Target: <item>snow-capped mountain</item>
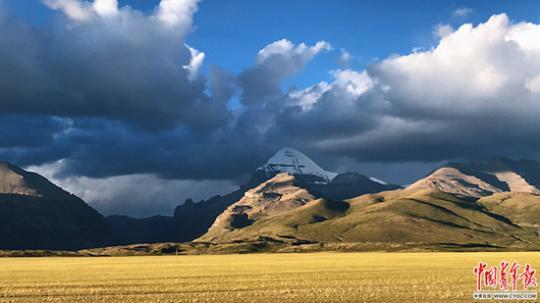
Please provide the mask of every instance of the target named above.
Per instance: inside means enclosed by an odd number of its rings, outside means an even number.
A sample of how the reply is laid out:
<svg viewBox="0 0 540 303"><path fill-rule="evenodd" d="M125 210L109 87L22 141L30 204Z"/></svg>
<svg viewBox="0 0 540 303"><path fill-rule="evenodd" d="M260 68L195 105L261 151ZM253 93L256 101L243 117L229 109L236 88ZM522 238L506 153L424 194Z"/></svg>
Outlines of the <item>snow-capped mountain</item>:
<svg viewBox="0 0 540 303"><path fill-rule="evenodd" d="M280 150L258 169L264 171L269 178L279 173L283 173L283 172L298 176L299 175L315 176L321 179L320 181L326 183L330 182L338 174L333 172L329 172L323 169L304 154L296 149L287 147Z"/></svg>

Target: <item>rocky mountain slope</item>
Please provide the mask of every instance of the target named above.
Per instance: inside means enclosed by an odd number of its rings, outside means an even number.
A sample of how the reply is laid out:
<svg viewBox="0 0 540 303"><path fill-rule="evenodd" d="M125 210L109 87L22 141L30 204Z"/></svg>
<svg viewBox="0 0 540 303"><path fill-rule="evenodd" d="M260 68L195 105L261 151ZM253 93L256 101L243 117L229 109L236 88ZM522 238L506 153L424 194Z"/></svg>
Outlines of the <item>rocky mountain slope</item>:
<svg viewBox="0 0 540 303"><path fill-rule="evenodd" d="M295 177L286 173L281 173L251 190L247 191L241 199L230 206L220 215L217 218L205 236L202 240L212 241L224 237L227 233L234 232L259 221L290 212L316 198L305 189L295 185Z"/></svg>
<svg viewBox="0 0 540 303"><path fill-rule="evenodd" d="M109 229L106 220L97 212L80 199L56 186L40 175L26 171L7 162L0 162L0 249L76 249L101 246L109 243Z"/></svg>

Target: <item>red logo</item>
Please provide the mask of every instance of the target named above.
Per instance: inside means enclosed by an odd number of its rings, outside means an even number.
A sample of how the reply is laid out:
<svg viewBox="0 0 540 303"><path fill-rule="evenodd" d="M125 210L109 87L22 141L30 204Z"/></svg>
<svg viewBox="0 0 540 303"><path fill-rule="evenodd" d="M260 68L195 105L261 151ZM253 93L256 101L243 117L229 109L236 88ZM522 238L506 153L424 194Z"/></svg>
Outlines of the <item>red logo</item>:
<svg viewBox="0 0 540 303"><path fill-rule="evenodd" d="M536 272L534 268L528 264L523 267L517 262L514 261L510 266L509 262L502 260L498 266L488 267L487 263L480 262L477 267L474 267L473 271L477 279L476 290L479 291L484 287L492 289L510 290L514 291L518 290L521 285L523 290L526 290L537 287Z"/></svg>

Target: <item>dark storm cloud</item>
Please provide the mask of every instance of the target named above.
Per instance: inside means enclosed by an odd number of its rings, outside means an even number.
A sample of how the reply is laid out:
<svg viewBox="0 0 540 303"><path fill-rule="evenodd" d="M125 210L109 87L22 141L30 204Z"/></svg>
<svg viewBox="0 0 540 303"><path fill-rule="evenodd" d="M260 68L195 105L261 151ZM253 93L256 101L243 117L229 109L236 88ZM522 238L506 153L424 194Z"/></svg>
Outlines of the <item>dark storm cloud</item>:
<svg viewBox="0 0 540 303"><path fill-rule="evenodd" d="M216 127L225 121L228 113L225 109L226 100L215 100L205 94L206 86L203 78L190 79L188 67L192 58L190 50L184 44L184 36L174 28L166 28L158 21L126 8L113 18L96 18L83 22L75 22L60 16L52 23L40 28L33 28L21 21L9 16L0 18L0 90L0 111L14 113L35 113L69 117L103 117L135 123L144 127L155 128L169 127L178 124L188 124L192 127ZM204 121L200 119L205 114Z"/></svg>
<svg viewBox="0 0 540 303"><path fill-rule="evenodd" d="M539 158L540 141L532 139L538 136L540 124L530 122L523 126L517 121L508 121L483 119L479 117L473 120L458 119L443 123L439 121L406 121L386 119L377 129L372 131L372 136L351 138L347 140L332 141L328 151L337 155L348 155L359 161L374 162L381 161L388 162L411 161L421 161L432 162L453 159L461 159L465 158L477 160L503 156L513 158Z"/></svg>
<svg viewBox="0 0 540 303"><path fill-rule="evenodd" d="M116 174L155 173L165 178L184 179L227 179L244 173L260 164L257 154L257 144L248 144L244 142L245 137L240 138L224 129L211 134L201 134L182 127L158 131L147 131L117 124L107 126L107 131L102 133L98 131L90 130L88 126L83 126L80 132L74 140L81 148L66 161L65 174L81 174L98 177ZM92 128L103 129L102 124L111 122L95 121ZM99 163L112 163L113 167L105 167Z"/></svg>
<svg viewBox="0 0 540 303"><path fill-rule="evenodd" d="M360 103L346 91L336 86L321 94L316 103L311 106L308 110L304 110L301 104L286 106L276 115L273 126L267 133L267 141L288 145L298 144L317 149L317 145L323 138L349 138L359 133L365 132L375 127L379 123L378 119L380 114L383 109L374 97L365 97Z"/></svg>
<svg viewBox="0 0 540 303"><path fill-rule="evenodd" d="M67 127L66 122L61 119L48 116L32 116L9 115L5 116L0 116L0 147L6 148L15 147L22 147L29 148L46 146L52 143L56 134L62 131Z"/></svg>
<svg viewBox="0 0 540 303"><path fill-rule="evenodd" d="M147 129L121 122L107 119L87 118L79 118L69 123L69 127L56 133L48 143L40 146L13 146L0 149L0 158L12 160L23 166L35 166L47 162L63 159L61 169L54 177L61 178L81 175L96 178L143 173L154 174L167 179L189 179L193 180L216 179L231 179L242 175L261 164L267 154L260 150L258 144L244 144L245 137L240 138L230 133L206 134L198 133L182 126L159 130ZM36 135L30 128L21 128L21 133ZM23 135L24 141L31 139L29 135Z"/></svg>

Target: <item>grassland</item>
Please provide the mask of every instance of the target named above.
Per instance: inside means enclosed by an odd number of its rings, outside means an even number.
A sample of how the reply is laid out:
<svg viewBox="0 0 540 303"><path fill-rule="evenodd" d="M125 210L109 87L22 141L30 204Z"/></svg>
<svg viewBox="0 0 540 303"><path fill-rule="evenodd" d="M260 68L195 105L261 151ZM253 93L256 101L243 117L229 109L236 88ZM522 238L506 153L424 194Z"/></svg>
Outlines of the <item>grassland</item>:
<svg viewBox="0 0 540 303"><path fill-rule="evenodd" d="M540 269L540 253L516 252L498 252L494 253L329 253L174 256L108 257L0 258L0 302L193 302L429 302L470 302L475 280L472 269L480 260L494 265L504 259L510 261L516 260Z"/></svg>

